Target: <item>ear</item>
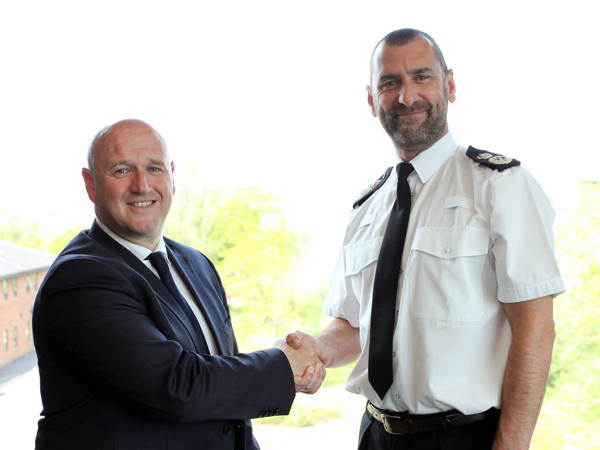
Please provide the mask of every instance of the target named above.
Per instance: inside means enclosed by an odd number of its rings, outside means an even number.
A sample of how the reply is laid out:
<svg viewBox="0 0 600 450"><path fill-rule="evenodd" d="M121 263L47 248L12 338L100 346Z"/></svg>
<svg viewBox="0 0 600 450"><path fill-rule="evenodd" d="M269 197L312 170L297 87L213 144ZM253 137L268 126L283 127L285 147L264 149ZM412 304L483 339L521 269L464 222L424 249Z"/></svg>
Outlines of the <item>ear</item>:
<svg viewBox="0 0 600 450"><path fill-rule="evenodd" d="M448 99L450 103L454 103L456 99L456 88L453 76L453 70L449 68L446 79L448 88Z"/></svg>
<svg viewBox="0 0 600 450"><path fill-rule="evenodd" d="M368 103L373 117L377 117L377 112L375 107L373 95L371 89L369 85L366 86L366 87L368 94Z"/></svg>
<svg viewBox="0 0 600 450"><path fill-rule="evenodd" d="M83 168L82 171L82 175L84 179L86 190L88 194L88 196L93 203L96 204L95 197L95 185L92 173L88 168Z"/></svg>
<svg viewBox="0 0 600 450"><path fill-rule="evenodd" d="M173 188L173 194L175 194L175 185L174 176L175 166L173 160L171 163L171 172Z"/></svg>

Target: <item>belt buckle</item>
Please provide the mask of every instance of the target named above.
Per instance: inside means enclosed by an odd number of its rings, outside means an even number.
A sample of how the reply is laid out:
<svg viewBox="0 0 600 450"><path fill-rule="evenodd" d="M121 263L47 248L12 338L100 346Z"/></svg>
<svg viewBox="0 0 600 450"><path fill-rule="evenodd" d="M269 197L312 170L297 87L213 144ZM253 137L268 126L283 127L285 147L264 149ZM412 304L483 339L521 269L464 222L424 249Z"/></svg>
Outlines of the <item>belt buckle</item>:
<svg viewBox="0 0 600 450"><path fill-rule="evenodd" d="M408 418L403 418L382 414L381 413L384 429L389 433L395 435L410 434L414 433L412 425L412 420Z"/></svg>

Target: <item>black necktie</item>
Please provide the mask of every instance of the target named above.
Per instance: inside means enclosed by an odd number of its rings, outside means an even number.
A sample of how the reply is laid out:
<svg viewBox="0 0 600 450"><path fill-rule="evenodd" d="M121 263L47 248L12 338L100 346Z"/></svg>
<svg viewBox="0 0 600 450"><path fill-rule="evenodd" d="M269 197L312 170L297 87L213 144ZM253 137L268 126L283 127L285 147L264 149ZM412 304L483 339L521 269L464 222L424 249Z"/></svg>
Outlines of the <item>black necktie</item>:
<svg viewBox="0 0 600 450"><path fill-rule="evenodd" d="M408 225L411 206L411 191L406 177L414 170L410 163L400 163L397 167L398 178L397 191L397 198L393 205L385 232L377 264L373 289L370 335L368 372L369 381L382 400L393 382L393 362L392 357L396 302L403 250Z"/></svg>
<svg viewBox="0 0 600 450"><path fill-rule="evenodd" d="M166 256L163 252L159 251L150 254L146 259L150 261L160 277L161 280L176 300L185 313L193 327L200 341L200 347L199 349L201 353L209 353L207 344L196 317L190 307L188 303L180 292L176 285L172 275L167 261Z"/></svg>

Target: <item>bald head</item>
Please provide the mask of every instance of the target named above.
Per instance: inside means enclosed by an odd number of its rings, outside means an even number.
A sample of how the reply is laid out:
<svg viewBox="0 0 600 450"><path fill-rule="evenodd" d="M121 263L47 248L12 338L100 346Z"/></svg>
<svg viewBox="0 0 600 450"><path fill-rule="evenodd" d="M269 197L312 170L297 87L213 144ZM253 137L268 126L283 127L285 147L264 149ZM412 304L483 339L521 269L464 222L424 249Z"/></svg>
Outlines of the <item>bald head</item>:
<svg viewBox="0 0 600 450"><path fill-rule="evenodd" d="M381 47L386 46L403 46L419 38L426 40L432 46L434 53L442 68L442 73L444 77L448 70L443 54L438 45L432 37L426 33L412 28L404 28L393 31L388 34L378 42L373 51L370 64L371 71L370 80L371 87L373 87L373 82L372 78L373 74L376 57Z"/></svg>
<svg viewBox="0 0 600 450"><path fill-rule="evenodd" d="M153 251L161 239L164 222L169 212L175 190L173 177L174 165L168 156L164 139L153 127L139 120L124 120L104 128L96 135L91 144L88 155L89 168L83 168L82 173L89 198L94 204L97 219L116 235L132 243L143 246Z"/></svg>
<svg viewBox="0 0 600 450"><path fill-rule="evenodd" d="M124 133L151 133L162 145L164 152L168 155L166 142L160 133L147 123L136 119L126 119L107 126L98 132L92 141L89 148L87 157L88 167L93 174L94 170L94 164L98 154L106 145L111 143L114 139Z"/></svg>

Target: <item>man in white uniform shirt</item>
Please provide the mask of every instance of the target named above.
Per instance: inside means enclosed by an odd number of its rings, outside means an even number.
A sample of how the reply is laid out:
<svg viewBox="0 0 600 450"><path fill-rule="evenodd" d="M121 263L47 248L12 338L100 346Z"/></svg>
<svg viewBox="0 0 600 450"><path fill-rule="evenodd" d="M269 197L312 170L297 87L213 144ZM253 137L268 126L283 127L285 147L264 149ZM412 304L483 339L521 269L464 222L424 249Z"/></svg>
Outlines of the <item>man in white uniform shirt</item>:
<svg viewBox="0 0 600 450"><path fill-rule="evenodd" d="M390 169L358 198L354 206L323 310L335 320L316 338L296 330L288 335L288 344L297 345L305 340L319 345L328 356L328 367L339 367L359 359L347 382L346 390L363 395L368 401L360 432L359 449L528 449L544 395L554 339L553 298L565 290L555 259L552 226L554 210L539 185L517 160L457 144L447 127L447 106L457 98L452 69L448 70L441 51L431 36L412 28L390 32L373 51L368 101L372 112L392 139L396 151L395 163L411 163L407 179L410 212L397 283L396 305L389 358L393 375L381 395L370 383L369 355L373 332L371 318L375 280L387 226L397 199L398 173Z"/></svg>

